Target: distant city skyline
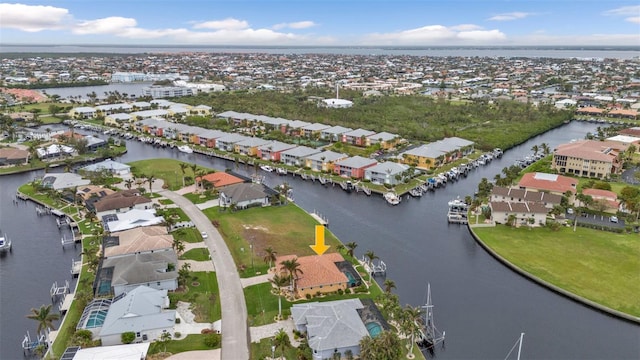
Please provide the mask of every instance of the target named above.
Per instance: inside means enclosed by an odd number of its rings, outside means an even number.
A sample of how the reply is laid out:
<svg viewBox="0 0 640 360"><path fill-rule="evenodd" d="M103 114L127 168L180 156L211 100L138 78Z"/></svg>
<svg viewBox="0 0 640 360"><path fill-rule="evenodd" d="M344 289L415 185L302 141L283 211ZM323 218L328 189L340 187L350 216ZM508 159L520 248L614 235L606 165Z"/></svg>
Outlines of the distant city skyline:
<svg viewBox="0 0 640 360"><path fill-rule="evenodd" d="M640 6L637 1L552 0L503 1L467 0L398 0L308 0L261 1L255 0L195 0L171 1L117 0L111 1L41 0L16 3L0 3L0 44L73 44L168 45L311 46L484 46L535 45L557 46L576 45L640 46Z"/></svg>

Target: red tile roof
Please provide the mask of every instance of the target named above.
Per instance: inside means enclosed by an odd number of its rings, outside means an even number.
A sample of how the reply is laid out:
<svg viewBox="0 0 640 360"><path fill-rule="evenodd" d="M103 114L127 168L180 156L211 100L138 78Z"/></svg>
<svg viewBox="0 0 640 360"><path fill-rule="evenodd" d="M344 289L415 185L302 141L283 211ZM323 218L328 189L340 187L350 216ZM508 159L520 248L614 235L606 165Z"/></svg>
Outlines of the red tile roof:
<svg viewBox="0 0 640 360"><path fill-rule="evenodd" d="M618 154L618 151L624 150L628 147L618 142L612 141L583 140L559 145L555 151L554 155L564 156L582 159L594 160L608 162L613 162Z"/></svg>
<svg viewBox="0 0 640 360"><path fill-rule="evenodd" d="M564 193L568 191L576 192L577 180L572 178L560 175L539 173L526 173L517 185L520 187L530 189L544 190L559 193Z"/></svg>
<svg viewBox="0 0 640 360"><path fill-rule="evenodd" d="M225 172L216 172L203 176L204 179L212 183L215 188L223 187L229 185L236 184L244 182L244 180L237 177L229 174ZM198 183L200 180L200 176L197 179Z"/></svg>
<svg viewBox="0 0 640 360"><path fill-rule="evenodd" d="M340 271L334 263L345 260L339 253L324 253L326 254L300 257L293 255L280 256L276 259L276 263L280 272L287 273L280 264L284 261L293 259L297 257L297 260L300 265L300 270L302 270L302 274L298 274L298 278L296 281L296 288L303 289L313 287L318 287L321 285L328 285L342 283L346 283L348 280L345 274Z"/></svg>

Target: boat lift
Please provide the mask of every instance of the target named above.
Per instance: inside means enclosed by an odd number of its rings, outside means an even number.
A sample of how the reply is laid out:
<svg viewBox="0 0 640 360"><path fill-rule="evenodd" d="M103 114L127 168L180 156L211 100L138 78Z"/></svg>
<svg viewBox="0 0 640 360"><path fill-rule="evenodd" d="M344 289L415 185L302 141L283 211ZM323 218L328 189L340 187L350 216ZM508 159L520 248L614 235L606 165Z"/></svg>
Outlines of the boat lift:
<svg viewBox="0 0 640 360"><path fill-rule="evenodd" d="M438 343L442 343L442 347L444 347L445 335L445 331L441 332L436 328L433 313L433 307L431 296L430 283L428 283L427 289L426 304L420 307L424 310L424 322L423 327L420 331L420 337L417 343L422 350L427 350L432 352Z"/></svg>
<svg viewBox="0 0 640 360"><path fill-rule="evenodd" d="M40 334L36 339L32 339L28 330L22 341L23 352L26 356L27 353L32 353L38 346L43 345L48 348L48 344L46 340L46 336L44 334Z"/></svg>

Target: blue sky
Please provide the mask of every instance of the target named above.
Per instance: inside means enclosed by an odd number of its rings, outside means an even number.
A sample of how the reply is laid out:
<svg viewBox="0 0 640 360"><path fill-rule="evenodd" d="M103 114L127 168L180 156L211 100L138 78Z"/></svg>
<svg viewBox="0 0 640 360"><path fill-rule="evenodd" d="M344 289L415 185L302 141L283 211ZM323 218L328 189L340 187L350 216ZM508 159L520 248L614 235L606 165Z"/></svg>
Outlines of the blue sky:
<svg viewBox="0 0 640 360"><path fill-rule="evenodd" d="M638 1L594 0L510 0L496 1L474 0L287 0L281 1L259 0L74 0L65 1L41 0L16 3L0 3L0 43L53 44L238 45L370 45L374 46L485 45L627 45L640 46L640 6Z"/></svg>

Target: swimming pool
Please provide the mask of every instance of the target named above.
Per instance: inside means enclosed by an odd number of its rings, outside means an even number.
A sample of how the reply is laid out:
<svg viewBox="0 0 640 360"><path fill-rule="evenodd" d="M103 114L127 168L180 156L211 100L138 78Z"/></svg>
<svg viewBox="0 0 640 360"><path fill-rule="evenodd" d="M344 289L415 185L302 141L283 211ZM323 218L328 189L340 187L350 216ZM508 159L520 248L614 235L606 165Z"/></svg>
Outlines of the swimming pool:
<svg viewBox="0 0 640 360"><path fill-rule="evenodd" d="M104 323L107 314L107 310L101 310L97 311L93 311L87 318L86 325L83 327L86 329L101 327Z"/></svg>
<svg viewBox="0 0 640 360"><path fill-rule="evenodd" d="M376 322L368 322L370 323L366 323L365 325L371 337L375 337L381 333L382 331L382 326Z"/></svg>
<svg viewBox="0 0 640 360"><path fill-rule="evenodd" d="M355 286L356 284L356 280L352 274L348 271L346 271L342 273L344 273L348 280L348 286L351 287Z"/></svg>

